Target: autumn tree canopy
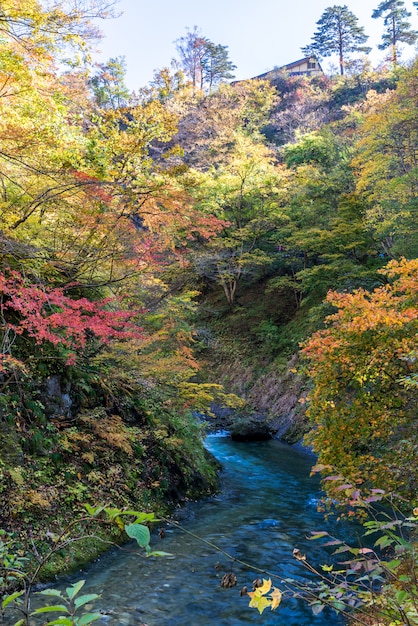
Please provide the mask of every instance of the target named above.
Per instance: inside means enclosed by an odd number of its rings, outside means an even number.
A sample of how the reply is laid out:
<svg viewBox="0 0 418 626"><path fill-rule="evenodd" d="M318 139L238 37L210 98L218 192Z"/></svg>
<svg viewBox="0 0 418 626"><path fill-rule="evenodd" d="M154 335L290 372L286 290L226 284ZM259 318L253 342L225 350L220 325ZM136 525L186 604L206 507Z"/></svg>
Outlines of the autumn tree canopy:
<svg viewBox="0 0 418 626"><path fill-rule="evenodd" d="M417 286L418 265L416 260L410 261L403 260L390 262L381 273L389 282L371 292L360 289L350 293L329 292L326 300L338 310L328 318L328 327L316 333L307 343L303 351L309 362L309 373L315 385L310 397L309 414L316 426L310 437L321 463L334 468L343 476L352 481L358 480L388 490L398 490L408 495L414 494L417 478L413 459L416 453L415 410L413 388L416 384L416 338L418 314L417 301ZM332 481L328 481L332 493Z"/></svg>

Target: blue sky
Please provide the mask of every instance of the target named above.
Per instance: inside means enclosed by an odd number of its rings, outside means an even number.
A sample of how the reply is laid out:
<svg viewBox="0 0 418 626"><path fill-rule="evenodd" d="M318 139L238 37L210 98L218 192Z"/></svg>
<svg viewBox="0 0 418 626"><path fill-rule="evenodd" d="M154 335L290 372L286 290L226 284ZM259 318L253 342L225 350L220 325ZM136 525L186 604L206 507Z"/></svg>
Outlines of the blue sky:
<svg viewBox="0 0 418 626"><path fill-rule="evenodd" d="M123 13L119 18L103 21L99 25L105 37L99 44L101 54L97 56L99 61L104 61L111 57L125 56L127 67L127 83L131 91L143 86L152 79L153 70L168 66L172 57L177 56L174 41L186 33L186 27L198 26L203 34L215 43L229 46L230 60L238 67L235 71L237 79L249 78L271 69L294 61L302 57L301 48L309 43L316 28L316 23L325 9L335 4L346 5L357 17L369 36L368 45L374 46L370 58L375 66L384 59L385 53L376 50L383 28L383 20L371 18L372 11L379 5L379 0L268 0L120 0L117 9ZM418 30L418 14L411 0L405 0L405 5L412 14L411 21L414 28ZM415 52L413 48L405 47L404 59L410 58ZM327 72L330 63L329 59L324 61L323 66Z"/></svg>

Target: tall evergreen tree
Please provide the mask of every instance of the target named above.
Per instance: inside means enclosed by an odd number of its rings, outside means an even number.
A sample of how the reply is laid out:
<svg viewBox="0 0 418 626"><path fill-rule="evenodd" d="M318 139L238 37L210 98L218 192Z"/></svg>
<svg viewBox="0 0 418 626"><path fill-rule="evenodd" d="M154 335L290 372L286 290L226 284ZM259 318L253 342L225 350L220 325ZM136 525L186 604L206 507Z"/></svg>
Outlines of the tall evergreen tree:
<svg viewBox="0 0 418 626"><path fill-rule="evenodd" d="M391 59L393 64L397 64L399 54L398 43L405 43L412 46L416 41L418 37L417 31L412 30L411 25L408 19L411 15L404 6L404 0L383 0L373 12L372 18L383 18L384 22L385 30L382 36L382 43L378 45L379 49L383 50L391 48ZM418 2L413 4L418 6Z"/></svg>
<svg viewBox="0 0 418 626"><path fill-rule="evenodd" d="M307 55L314 55L320 58L331 56L333 54L337 54L339 58L340 73L344 75L344 64L346 55L352 52L361 52L368 53L371 49L363 44L367 41L368 37L364 32L364 28L358 25L358 18L350 11L346 5L342 6L335 5L326 9L317 23L318 28L314 35L310 44L302 49L303 53Z"/></svg>
<svg viewBox="0 0 418 626"><path fill-rule="evenodd" d="M206 48L206 54L203 60L203 76L210 92L213 86L225 80L228 80L234 78L233 70L237 68L229 59L228 47L220 44L214 44L208 40Z"/></svg>

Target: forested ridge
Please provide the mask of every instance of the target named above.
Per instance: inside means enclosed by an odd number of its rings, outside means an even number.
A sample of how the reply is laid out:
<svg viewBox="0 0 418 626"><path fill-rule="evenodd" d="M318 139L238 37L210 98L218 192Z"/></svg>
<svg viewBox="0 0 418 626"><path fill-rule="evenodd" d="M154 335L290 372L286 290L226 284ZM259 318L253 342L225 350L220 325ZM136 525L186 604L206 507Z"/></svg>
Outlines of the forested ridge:
<svg viewBox="0 0 418 626"><path fill-rule="evenodd" d="M106 16L101 2L82 9L64 2L48 10L34 0L5 0L0 7L0 477L2 526L24 550L35 538L41 546L87 504L159 511L180 499L213 492L217 488L216 465L202 446L202 417L223 406L239 411L239 428L254 424L294 442L304 434L318 456L318 468L335 479L324 482L329 496L345 505L377 490L400 494L406 515L417 505L416 422L418 62L400 66L396 56L384 67L374 71L364 59L336 77L293 75L278 71L273 81L251 80L230 83L234 68L225 46L211 42L195 29L177 41L180 61L155 72L153 81L133 94L125 87L123 58L93 66L88 43L97 37L91 19ZM65 569L69 556L59 553L54 569ZM318 53L318 35L307 52Z"/></svg>

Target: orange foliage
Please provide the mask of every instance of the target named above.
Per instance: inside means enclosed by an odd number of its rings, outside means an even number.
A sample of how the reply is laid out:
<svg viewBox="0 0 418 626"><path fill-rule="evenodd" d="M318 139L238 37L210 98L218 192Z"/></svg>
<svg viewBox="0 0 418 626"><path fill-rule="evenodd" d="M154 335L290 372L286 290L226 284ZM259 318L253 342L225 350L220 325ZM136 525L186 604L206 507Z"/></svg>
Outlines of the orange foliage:
<svg viewBox="0 0 418 626"><path fill-rule="evenodd" d="M416 479L415 458L418 441L414 431L409 431L414 419L414 393L416 389L416 340L418 313L417 298L418 260L391 261L381 272L382 275L393 281L369 293L362 288L350 293L329 292L327 300L339 310L327 318L328 327L314 334L302 349L309 362L309 372L314 384L310 397L309 414L316 426L309 438L322 463L336 467L344 475L351 479L362 477L386 488L397 488L409 493Z"/></svg>

